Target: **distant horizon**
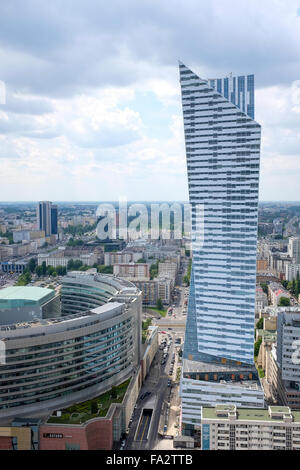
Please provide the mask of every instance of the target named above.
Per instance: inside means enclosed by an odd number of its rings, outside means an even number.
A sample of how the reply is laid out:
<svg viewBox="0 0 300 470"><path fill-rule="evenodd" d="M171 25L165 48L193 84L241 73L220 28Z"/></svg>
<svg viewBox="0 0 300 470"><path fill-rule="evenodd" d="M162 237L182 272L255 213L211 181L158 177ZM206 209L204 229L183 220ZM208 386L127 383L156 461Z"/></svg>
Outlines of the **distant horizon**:
<svg viewBox="0 0 300 470"><path fill-rule="evenodd" d="M41 199L37 200L15 201L0 201L0 205L11 204L33 204L37 203L41 201L50 201L54 203L82 203L86 204L89 203L93 204L106 203L115 203L119 204L118 200L76 200L62 200ZM129 200L128 198L127 203L133 203L131 202L140 203L150 203L167 202L189 203L189 200L162 199L158 200L147 200L143 199L137 200L133 199ZM299 203L300 205L300 200L262 200L258 202L258 204L265 203L281 203L290 204Z"/></svg>

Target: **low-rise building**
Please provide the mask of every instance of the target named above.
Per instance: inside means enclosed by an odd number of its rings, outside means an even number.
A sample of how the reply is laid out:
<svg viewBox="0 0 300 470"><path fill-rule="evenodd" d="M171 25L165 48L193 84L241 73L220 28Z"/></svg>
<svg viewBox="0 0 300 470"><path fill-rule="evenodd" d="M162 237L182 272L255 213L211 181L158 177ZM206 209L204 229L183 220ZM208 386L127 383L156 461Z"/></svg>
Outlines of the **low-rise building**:
<svg viewBox="0 0 300 470"><path fill-rule="evenodd" d="M45 232L41 230L14 230L13 233L13 239L14 243L16 243L26 241L30 241L38 239L42 239L45 238Z"/></svg>
<svg viewBox="0 0 300 470"><path fill-rule="evenodd" d="M124 263L120 264L114 264L113 267L113 274L120 277L127 277L141 279L150 279L149 264L143 263Z"/></svg>
<svg viewBox="0 0 300 470"><path fill-rule="evenodd" d="M268 287L269 298L272 305L274 306L278 306L282 297L290 298L291 297L289 292L285 289L283 287L280 283L271 282Z"/></svg>
<svg viewBox="0 0 300 470"><path fill-rule="evenodd" d="M167 260L162 263L159 263L158 268L158 275L161 276L168 277L175 283L178 267L177 262Z"/></svg>
<svg viewBox="0 0 300 470"><path fill-rule="evenodd" d="M262 389L256 368L252 365L232 364L221 364L207 363L184 359L183 362L182 375L180 385L180 395L182 402L182 430L184 435L192 435L200 429L201 423L201 412L202 406L214 406L217 404L233 404L243 407L264 408L264 393Z"/></svg>
<svg viewBox="0 0 300 470"><path fill-rule="evenodd" d="M266 259L258 259L257 262L257 271L259 271L263 272L267 271L269 266L268 265L268 260Z"/></svg>
<svg viewBox="0 0 300 470"><path fill-rule="evenodd" d="M137 252L135 251L129 252L131 251L122 251L120 252L108 252L104 253L104 262L105 266L111 266L115 264L132 263L134 263L138 261L143 258L143 252L141 251Z"/></svg>
<svg viewBox="0 0 300 470"><path fill-rule="evenodd" d="M57 250L56 252L48 253L42 253L38 254L38 265L42 265L44 261L47 266L51 266L55 268L59 266L67 267L68 264L71 259L82 261L83 265L92 266L97 262L97 255L93 252L83 252L77 255L76 253L67 256L65 250Z"/></svg>
<svg viewBox="0 0 300 470"><path fill-rule="evenodd" d="M16 259L16 260L5 261L1 261L0 264L0 272L3 273L13 273L22 274L25 270L27 266L28 262L28 261Z"/></svg>
<svg viewBox="0 0 300 470"><path fill-rule="evenodd" d="M218 405L214 407L203 407L202 412L201 426L202 440L202 450L300 450L300 412L291 410L288 406L270 406L266 409L239 408L234 405Z"/></svg>
<svg viewBox="0 0 300 470"><path fill-rule="evenodd" d="M136 285L142 292L143 305L148 306L156 306L158 299L160 299L164 305L169 305L171 301L172 290L173 288L173 283L171 279L167 277L159 276L152 280L146 279L132 278L128 278L132 283Z"/></svg>
<svg viewBox="0 0 300 470"><path fill-rule="evenodd" d="M28 287L17 286L5 288L0 290L0 325L11 325L17 323L26 322L43 319L59 317L61 312L59 294L57 294L55 290L36 287Z"/></svg>
<svg viewBox="0 0 300 470"><path fill-rule="evenodd" d="M267 295L260 286L257 286L256 289L255 309L255 311L256 316L258 315L259 311L268 305L268 297Z"/></svg>

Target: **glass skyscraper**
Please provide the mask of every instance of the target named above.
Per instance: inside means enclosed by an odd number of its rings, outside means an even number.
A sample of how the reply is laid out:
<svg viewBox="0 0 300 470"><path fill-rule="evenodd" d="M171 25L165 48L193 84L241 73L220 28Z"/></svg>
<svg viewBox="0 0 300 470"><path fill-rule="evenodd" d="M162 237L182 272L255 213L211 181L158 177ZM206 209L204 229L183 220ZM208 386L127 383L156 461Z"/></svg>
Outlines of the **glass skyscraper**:
<svg viewBox="0 0 300 470"><path fill-rule="evenodd" d="M248 384L251 390L256 390L256 398L253 403L246 397L247 406L263 406L263 397L254 363L254 327L256 268L257 222L261 127L254 119L254 75L203 80L180 62L179 64L190 202L193 246L193 260L184 352L184 363L181 390L183 401L183 423L188 415L187 399L193 386L198 386L197 403L215 404L214 394L225 402L232 402L232 396L238 396L236 402L243 406L243 394ZM220 386L228 391L234 386L235 394L222 392ZM204 386L211 381L216 385L209 390ZM241 385L241 397L235 389ZM186 422L197 422L195 416ZM202 397L199 389L203 378Z"/></svg>
<svg viewBox="0 0 300 470"><path fill-rule="evenodd" d="M58 210L57 205L53 205L52 202L47 201L43 201L38 203L37 212L37 225L39 230L44 230L46 236L54 235L58 235Z"/></svg>

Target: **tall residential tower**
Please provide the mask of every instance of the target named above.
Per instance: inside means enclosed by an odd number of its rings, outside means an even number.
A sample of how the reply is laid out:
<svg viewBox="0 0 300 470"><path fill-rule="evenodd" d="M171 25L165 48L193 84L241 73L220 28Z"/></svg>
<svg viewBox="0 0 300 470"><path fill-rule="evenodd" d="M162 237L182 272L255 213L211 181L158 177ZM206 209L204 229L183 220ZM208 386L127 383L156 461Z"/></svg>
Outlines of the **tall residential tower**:
<svg viewBox="0 0 300 470"><path fill-rule="evenodd" d="M264 405L263 394L254 364L254 327L256 272L257 221L261 127L254 119L254 75L203 80L180 62L180 75L189 189L192 219L193 261L184 353L184 360L181 384L182 408L182 420L186 433L195 431L200 422L202 404L206 406L223 403L233 403L239 406L260 407Z"/></svg>

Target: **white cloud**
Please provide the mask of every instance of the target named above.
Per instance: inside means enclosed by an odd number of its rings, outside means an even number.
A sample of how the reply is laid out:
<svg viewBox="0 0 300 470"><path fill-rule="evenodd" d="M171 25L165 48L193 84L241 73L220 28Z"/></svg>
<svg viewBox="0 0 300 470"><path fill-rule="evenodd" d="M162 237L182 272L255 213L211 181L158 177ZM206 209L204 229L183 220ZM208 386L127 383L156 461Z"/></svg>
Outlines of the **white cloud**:
<svg viewBox="0 0 300 470"><path fill-rule="evenodd" d="M255 73L257 87L256 100L256 118L262 125L262 153L261 194L264 199L288 198L299 199L300 87L297 83L300 66L299 2L278 0L205 1L195 0L161 2L161 1L116 0L105 6L94 0L65 0L63 5L56 0L41 5L34 0L12 1L3 4L0 19L0 44L1 78L7 85L7 105L0 105L0 171L1 179L0 200L25 199L85 199L112 200L122 193L130 199L187 199L187 181L177 60L183 60L201 76L223 76L228 73Z"/></svg>

